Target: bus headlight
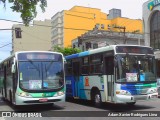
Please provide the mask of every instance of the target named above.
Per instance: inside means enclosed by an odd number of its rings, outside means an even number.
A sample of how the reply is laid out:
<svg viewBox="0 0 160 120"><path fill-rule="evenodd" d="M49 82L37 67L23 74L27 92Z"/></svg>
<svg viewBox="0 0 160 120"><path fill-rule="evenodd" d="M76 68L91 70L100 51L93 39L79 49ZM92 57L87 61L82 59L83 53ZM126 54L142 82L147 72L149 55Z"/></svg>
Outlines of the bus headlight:
<svg viewBox="0 0 160 120"><path fill-rule="evenodd" d="M130 92L129 92L125 90L116 90L116 94L123 95L130 95Z"/></svg>
<svg viewBox="0 0 160 120"><path fill-rule="evenodd" d="M32 96L28 94L30 93L23 92L19 92L18 95L22 97L30 97Z"/></svg>
<svg viewBox="0 0 160 120"><path fill-rule="evenodd" d="M154 90L155 93L158 91L156 87Z"/></svg>
<svg viewBox="0 0 160 120"><path fill-rule="evenodd" d="M156 88L152 88L150 89L149 89L147 93L152 94L157 92L157 89Z"/></svg>
<svg viewBox="0 0 160 120"><path fill-rule="evenodd" d="M62 91L60 91L56 93L58 94L56 95L60 96L64 94L64 92Z"/></svg>

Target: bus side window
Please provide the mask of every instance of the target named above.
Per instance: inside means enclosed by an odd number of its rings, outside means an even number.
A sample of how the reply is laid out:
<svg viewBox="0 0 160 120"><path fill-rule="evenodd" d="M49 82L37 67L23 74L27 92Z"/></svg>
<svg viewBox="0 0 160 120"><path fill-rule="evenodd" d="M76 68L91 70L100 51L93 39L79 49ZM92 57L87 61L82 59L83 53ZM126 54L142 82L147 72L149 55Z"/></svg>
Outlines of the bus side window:
<svg viewBox="0 0 160 120"><path fill-rule="evenodd" d="M106 75L113 75L114 73L114 57L112 56L108 57L106 57L105 60L105 71Z"/></svg>
<svg viewBox="0 0 160 120"><path fill-rule="evenodd" d="M103 71L103 55L101 54L94 54L96 55L91 55L90 58L90 73L93 74L102 74L103 73L102 69Z"/></svg>
<svg viewBox="0 0 160 120"><path fill-rule="evenodd" d="M89 73L89 57L88 56L83 58L82 59L81 73L83 75L88 75Z"/></svg>
<svg viewBox="0 0 160 120"><path fill-rule="evenodd" d="M66 75L72 75L72 60L68 60L66 65L65 72L66 70Z"/></svg>

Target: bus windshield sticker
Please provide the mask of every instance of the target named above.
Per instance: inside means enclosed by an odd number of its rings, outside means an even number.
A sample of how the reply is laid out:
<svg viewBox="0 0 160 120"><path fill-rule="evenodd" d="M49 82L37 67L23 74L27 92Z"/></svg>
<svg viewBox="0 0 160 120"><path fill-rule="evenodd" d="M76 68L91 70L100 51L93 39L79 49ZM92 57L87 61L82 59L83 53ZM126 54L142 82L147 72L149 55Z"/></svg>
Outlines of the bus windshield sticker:
<svg viewBox="0 0 160 120"><path fill-rule="evenodd" d="M126 73L126 76L127 82L134 82L138 81L137 77L137 73Z"/></svg>
<svg viewBox="0 0 160 120"><path fill-rule="evenodd" d="M20 80L23 80L23 76L21 71L20 74Z"/></svg>
<svg viewBox="0 0 160 120"><path fill-rule="evenodd" d="M42 80L29 80L29 89L41 89L42 87Z"/></svg>
<svg viewBox="0 0 160 120"><path fill-rule="evenodd" d="M48 84L49 83L45 82L43 83L43 87L48 88Z"/></svg>

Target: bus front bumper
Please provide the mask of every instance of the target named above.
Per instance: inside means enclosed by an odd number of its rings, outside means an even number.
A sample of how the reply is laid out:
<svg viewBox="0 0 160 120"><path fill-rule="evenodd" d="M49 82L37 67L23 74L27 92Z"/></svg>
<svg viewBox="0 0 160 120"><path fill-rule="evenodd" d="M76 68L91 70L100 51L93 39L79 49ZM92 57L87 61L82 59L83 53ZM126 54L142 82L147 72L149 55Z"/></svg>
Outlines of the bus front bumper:
<svg viewBox="0 0 160 120"><path fill-rule="evenodd" d="M27 97L23 97L16 95L16 101L15 105L25 105L40 104L48 104L58 102L65 102L65 94L63 94L63 95L54 97L42 98L37 98Z"/></svg>
<svg viewBox="0 0 160 120"><path fill-rule="evenodd" d="M152 93L154 94L140 95L116 95L116 103L126 103L135 102L141 100L153 100L158 98L158 93Z"/></svg>

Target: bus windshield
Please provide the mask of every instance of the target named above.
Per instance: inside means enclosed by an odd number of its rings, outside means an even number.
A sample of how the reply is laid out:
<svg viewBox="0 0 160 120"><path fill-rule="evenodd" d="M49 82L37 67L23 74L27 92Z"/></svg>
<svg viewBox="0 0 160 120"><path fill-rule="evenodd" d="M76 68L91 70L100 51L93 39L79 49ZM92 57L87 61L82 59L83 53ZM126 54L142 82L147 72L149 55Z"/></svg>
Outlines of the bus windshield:
<svg viewBox="0 0 160 120"><path fill-rule="evenodd" d="M124 55L118 55L116 56L118 64L117 69L117 82L139 82L152 81L156 81L156 74L155 67L154 63L155 64L154 58L153 56L145 55L147 56L143 55L133 55L125 54L127 55L122 54Z"/></svg>
<svg viewBox="0 0 160 120"><path fill-rule="evenodd" d="M19 75L20 87L27 90L41 90L52 89L56 89L61 88L64 82L63 75L63 65L62 61L33 61L30 60L26 61L19 61Z"/></svg>

